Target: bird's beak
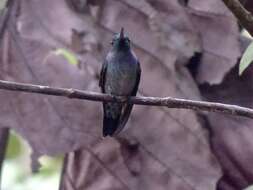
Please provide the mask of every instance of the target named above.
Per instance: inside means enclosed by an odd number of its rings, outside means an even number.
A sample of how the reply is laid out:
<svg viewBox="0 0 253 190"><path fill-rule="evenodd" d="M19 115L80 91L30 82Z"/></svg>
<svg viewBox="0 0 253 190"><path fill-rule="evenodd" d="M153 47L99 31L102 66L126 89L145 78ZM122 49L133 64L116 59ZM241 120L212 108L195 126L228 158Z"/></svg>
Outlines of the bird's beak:
<svg viewBox="0 0 253 190"><path fill-rule="evenodd" d="M120 33L120 39L123 39L124 37L124 28L122 26Z"/></svg>

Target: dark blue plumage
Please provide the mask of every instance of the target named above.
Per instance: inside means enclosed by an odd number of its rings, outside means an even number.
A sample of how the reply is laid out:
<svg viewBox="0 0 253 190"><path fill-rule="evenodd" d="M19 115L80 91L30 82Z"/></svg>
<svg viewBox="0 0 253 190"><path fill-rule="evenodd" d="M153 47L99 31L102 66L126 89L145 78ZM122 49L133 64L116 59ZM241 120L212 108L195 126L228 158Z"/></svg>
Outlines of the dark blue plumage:
<svg viewBox="0 0 253 190"><path fill-rule="evenodd" d="M130 47L130 41L128 37L124 35L123 27L119 34L115 35L112 42L112 50L108 53L101 69L99 85L104 93L121 96L135 96L137 92L139 84L141 74L141 70L140 65L135 55ZM127 103L123 103L105 102L103 105L104 112L103 127L103 136L112 136L119 133L125 125L128 119L132 109L132 104Z"/></svg>

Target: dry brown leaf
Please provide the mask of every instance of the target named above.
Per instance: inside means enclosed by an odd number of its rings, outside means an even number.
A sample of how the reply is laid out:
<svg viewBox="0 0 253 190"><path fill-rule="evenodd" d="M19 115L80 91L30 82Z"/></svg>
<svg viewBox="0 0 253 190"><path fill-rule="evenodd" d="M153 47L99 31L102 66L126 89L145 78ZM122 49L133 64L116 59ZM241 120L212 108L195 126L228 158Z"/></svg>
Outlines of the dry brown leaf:
<svg viewBox="0 0 253 190"><path fill-rule="evenodd" d="M202 83L217 84L221 83L224 77L233 67L236 63L241 54L240 51L239 34L239 30L236 19L233 16L221 1L217 0L200 1L196 0L190 0L188 5L195 28L198 30L201 37L203 50L202 53L203 57L199 66L196 78L198 83Z"/></svg>
<svg viewBox="0 0 253 190"><path fill-rule="evenodd" d="M236 189L243 189L252 184L253 182L253 173L251 167L253 160L253 153L252 148L253 144L252 139L252 120L238 117L231 117L215 114L208 114L209 127L211 134L211 140L212 148L223 168L224 174L219 183L218 189L227 189L231 190ZM211 101L216 101L248 107L253 107L252 102L252 96L253 92L252 83L253 80L252 75L253 70L250 66L245 73L240 78L238 75L238 69L236 66L225 78L223 82L219 85L212 86L203 85L201 89L204 96Z"/></svg>

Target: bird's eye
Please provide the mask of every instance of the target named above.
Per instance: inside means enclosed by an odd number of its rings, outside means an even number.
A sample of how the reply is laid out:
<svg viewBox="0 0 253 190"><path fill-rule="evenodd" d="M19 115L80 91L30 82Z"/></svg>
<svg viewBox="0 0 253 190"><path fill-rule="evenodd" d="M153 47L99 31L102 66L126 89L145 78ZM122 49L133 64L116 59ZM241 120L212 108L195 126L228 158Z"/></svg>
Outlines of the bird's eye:
<svg viewBox="0 0 253 190"><path fill-rule="evenodd" d="M110 44L113 45L114 43L114 41L111 41Z"/></svg>

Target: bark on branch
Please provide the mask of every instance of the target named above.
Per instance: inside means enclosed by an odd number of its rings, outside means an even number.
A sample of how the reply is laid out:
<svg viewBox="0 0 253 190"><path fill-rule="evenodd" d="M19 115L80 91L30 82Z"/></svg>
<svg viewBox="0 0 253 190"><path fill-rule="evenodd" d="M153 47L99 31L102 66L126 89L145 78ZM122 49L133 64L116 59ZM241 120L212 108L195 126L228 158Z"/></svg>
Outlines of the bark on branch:
<svg viewBox="0 0 253 190"><path fill-rule="evenodd" d="M84 91L76 89L57 88L46 86L37 85L13 82L0 80L0 89L8 90L13 91L18 91L32 93L44 94L46 95L61 96L69 98L82 99L93 101L110 102L114 101L119 102L129 101L131 103L140 105L155 106L164 106L170 108L191 109L197 111L205 111L223 113L251 118L253 118L253 109L238 106L219 103L213 102L197 101L191 100L181 99L169 97L160 98L158 97L131 97L127 98L125 97L113 96L106 94Z"/></svg>
<svg viewBox="0 0 253 190"><path fill-rule="evenodd" d="M253 36L253 15L243 7L243 5L238 1L240 0L222 0L224 3L230 10L239 21L242 26Z"/></svg>

